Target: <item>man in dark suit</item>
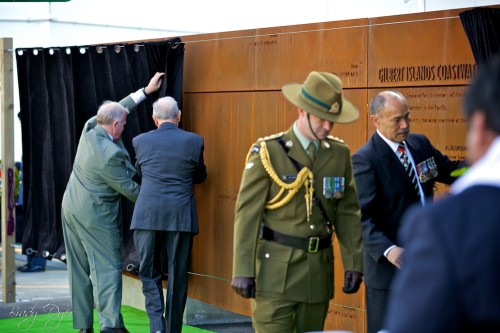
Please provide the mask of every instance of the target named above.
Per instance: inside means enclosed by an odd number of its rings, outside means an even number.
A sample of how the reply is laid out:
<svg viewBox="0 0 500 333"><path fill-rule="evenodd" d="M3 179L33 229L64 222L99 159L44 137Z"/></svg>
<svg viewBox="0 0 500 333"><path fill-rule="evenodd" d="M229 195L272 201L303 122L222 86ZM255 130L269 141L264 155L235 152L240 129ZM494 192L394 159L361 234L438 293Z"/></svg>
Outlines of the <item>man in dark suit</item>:
<svg viewBox="0 0 500 333"><path fill-rule="evenodd" d="M303 83L290 83L282 87L283 95L297 107L297 119L287 131L260 139L249 149L235 209L233 272L232 287L241 297L252 298L252 322L256 332L262 333L322 331L328 311L329 302L334 296L334 262L332 239L334 235L340 245L342 262L345 270L343 292L348 294L358 292L362 279L362 248L360 212L352 170L349 147L341 140L328 134L336 123L351 123L359 117L359 111L343 95L341 80L332 73L312 71Z"/></svg>
<svg viewBox="0 0 500 333"><path fill-rule="evenodd" d="M96 115L87 121L81 135L71 174L63 198L61 210L63 232L66 250L69 280L73 311L73 327L79 329L81 333L93 333L93 311L94 305L98 312L101 332L129 332L125 329L121 313L122 287L119 223L120 200L121 194L130 200L135 201L139 192L139 185L132 180L136 172L121 139L128 113L146 98L146 94L159 90L164 73L156 73L145 88L131 94L119 102L105 102L99 109Z"/></svg>
<svg viewBox="0 0 500 333"><path fill-rule="evenodd" d="M500 57L497 57L480 70L465 97L463 107L464 115L469 120L468 141L468 158L473 166L452 185L450 196L424 208L412 210L404 221L401 233L405 245L404 266L396 276L393 293L390 298L386 327L390 333L463 332L500 332L500 262L497 257L500 252L500 96Z"/></svg>
<svg viewBox="0 0 500 333"><path fill-rule="evenodd" d="M352 156L353 168L362 214L362 224L364 247L364 266L366 293L367 321L367 333L373 333L381 330L388 297L394 275L402 264L401 256L404 250L398 241L397 236L402 216L408 207L415 204L423 205L427 199L432 198L435 181L450 184L455 180L450 173L460 167L462 162L450 160L436 149L424 135L410 134L410 112L405 97L397 91L382 91L370 101L370 117L377 130L368 142Z"/></svg>
<svg viewBox="0 0 500 333"><path fill-rule="evenodd" d="M204 141L201 136L177 128L182 116L176 101L170 97L164 97L153 103L153 119L158 129L139 135L132 140L137 159L136 166L142 177L141 189L134 210L131 227L134 231L134 243L140 258L139 276L143 284L143 291L146 301L146 310L149 316L151 332L160 332L177 333L181 332L184 309L187 297L187 283L189 256L193 238L198 232L198 222L193 188L193 184L203 183L207 176L203 155ZM160 263L160 255L162 248L166 252L168 260L168 280L166 304L163 297L162 278Z"/></svg>

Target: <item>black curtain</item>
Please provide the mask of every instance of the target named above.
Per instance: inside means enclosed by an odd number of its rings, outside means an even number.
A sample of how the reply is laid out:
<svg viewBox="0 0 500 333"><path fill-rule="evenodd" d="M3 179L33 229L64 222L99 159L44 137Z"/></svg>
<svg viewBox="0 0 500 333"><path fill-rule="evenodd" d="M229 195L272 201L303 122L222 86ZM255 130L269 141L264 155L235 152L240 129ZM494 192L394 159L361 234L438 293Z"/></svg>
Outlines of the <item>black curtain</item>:
<svg viewBox="0 0 500 333"><path fill-rule="evenodd" d="M159 91L144 102L127 119L127 125L121 138L135 164L135 155L131 143L132 138L141 133L153 129L152 104L157 98L169 95L176 99L182 109L182 89L184 45L178 37L164 41L134 44L16 49L16 55L20 101L20 117L22 133L25 224L23 236L23 253L42 255L51 258L65 259L65 252L60 213L62 198L72 167L79 139L84 123L97 112L98 107L106 100L118 101L138 89L147 85L155 72L165 72L166 76ZM136 256L129 227L134 204L122 197L122 217L123 257L135 261Z"/></svg>
<svg viewBox="0 0 500 333"><path fill-rule="evenodd" d="M478 67L487 62L490 57L494 54L499 53L500 49L500 9L492 8L485 8L480 7L462 12L459 15L464 29L472 49L475 60Z"/></svg>

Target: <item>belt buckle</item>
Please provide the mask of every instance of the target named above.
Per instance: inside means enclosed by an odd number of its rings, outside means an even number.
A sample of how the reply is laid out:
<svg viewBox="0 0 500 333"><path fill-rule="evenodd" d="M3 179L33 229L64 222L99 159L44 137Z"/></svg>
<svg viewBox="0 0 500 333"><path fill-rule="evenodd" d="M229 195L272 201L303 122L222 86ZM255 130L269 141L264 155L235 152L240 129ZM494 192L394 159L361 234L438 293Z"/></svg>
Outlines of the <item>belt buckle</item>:
<svg viewBox="0 0 500 333"><path fill-rule="evenodd" d="M315 253L318 251L319 245L319 237L311 237L309 238L308 251L310 253Z"/></svg>

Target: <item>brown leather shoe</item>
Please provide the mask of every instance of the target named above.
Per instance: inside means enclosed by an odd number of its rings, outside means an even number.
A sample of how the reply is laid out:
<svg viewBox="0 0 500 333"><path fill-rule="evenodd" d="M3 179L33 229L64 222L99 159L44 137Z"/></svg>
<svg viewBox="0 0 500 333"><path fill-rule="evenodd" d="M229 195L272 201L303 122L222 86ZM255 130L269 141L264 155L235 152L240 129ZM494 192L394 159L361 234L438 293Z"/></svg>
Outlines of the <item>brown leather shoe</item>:
<svg viewBox="0 0 500 333"><path fill-rule="evenodd" d="M131 333L125 328L113 328L105 327L99 332L102 333Z"/></svg>
<svg viewBox="0 0 500 333"><path fill-rule="evenodd" d="M93 333L93 328L84 328L86 329L81 329L80 328L79 333Z"/></svg>

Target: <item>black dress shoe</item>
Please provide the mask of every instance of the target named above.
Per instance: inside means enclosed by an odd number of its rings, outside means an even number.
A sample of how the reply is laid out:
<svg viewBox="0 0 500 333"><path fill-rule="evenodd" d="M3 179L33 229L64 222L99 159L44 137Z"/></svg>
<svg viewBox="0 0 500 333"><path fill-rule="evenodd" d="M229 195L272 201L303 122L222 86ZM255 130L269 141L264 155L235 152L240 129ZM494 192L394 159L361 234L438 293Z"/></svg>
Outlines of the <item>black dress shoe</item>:
<svg viewBox="0 0 500 333"><path fill-rule="evenodd" d="M79 333L93 333L93 328L84 328L86 329L81 329L80 328Z"/></svg>
<svg viewBox="0 0 500 333"><path fill-rule="evenodd" d="M125 328L115 328L103 327L105 328L101 329L100 333L131 333Z"/></svg>
<svg viewBox="0 0 500 333"><path fill-rule="evenodd" d="M33 265L26 264L26 265L18 267L18 271L23 272L40 272L45 271L45 267L37 265Z"/></svg>

